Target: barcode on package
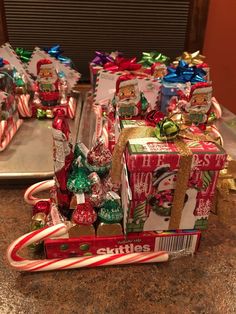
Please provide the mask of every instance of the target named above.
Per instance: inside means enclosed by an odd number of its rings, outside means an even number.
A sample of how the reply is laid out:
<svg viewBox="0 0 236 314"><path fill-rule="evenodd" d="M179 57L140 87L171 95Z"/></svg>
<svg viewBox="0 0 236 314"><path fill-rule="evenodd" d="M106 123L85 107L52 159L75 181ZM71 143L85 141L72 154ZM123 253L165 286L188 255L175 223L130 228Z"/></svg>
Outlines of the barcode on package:
<svg viewBox="0 0 236 314"><path fill-rule="evenodd" d="M194 234L195 235L191 234L192 235L185 235L167 236L157 237L155 243L155 251L161 251L174 252L182 250L186 250L190 252L195 252L198 239L198 235Z"/></svg>

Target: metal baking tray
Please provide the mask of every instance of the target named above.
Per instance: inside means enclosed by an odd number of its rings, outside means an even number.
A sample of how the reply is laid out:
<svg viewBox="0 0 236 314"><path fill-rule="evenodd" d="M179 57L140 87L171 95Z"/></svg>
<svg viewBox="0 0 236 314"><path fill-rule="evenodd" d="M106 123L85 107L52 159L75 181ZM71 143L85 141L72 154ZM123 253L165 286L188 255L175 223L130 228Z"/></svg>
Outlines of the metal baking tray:
<svg viewBox="0 0 236 314"><path fill-rule="evenodd" d="M25 121L13 138L9 145L4 151L0 153L0 180L19 179L23 180L26 179L43 179L52 178L54 174L53 169L53 145L51 128L52 130L52 120L46 120L30 119ZM74 120L68 120L70 126L73 144L76 142L81 117L83 102L82 95L81 93L77 93L78 100L75 118Z"/></svg>

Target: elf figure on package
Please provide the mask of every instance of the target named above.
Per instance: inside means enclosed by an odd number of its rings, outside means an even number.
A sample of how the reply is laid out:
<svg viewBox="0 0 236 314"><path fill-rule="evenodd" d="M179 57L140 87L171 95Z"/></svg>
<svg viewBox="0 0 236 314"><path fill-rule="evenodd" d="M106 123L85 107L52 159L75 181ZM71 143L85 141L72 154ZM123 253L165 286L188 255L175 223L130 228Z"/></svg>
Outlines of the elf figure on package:
<svg viewBox="0 0 236 314"><path fill-rule="evenodd" d="M182 112L186 123L192 123L204 129L207 127L205 126L221 116L221 110L219 105L216 100L212 96L212 87L210 83L199 83L192 86L188 94L183 91L179 91L180 99L177 103L177 106Z"/></svg>
<svg viewBox="0 0 236 314"><path fill-rule="evenodd" d="M150 212L148 217L144 225L144 231L168 230L169 226L172 206L176 184L177 171L171 170L168 164L157 168L154 172L153 177L153 186L155 187L156 193L155 195L149 197L148 201L150 208ZM190 188L186 190L185 198L185 202L182 214L181 224L180 224L179 228L181 228L181 225L187 224L192 225L195 220L194 211L197 201L196 197L198 192L196 188Z"/></svg>
<svg viewBox="0 0 236 314"><path fill-rule="evenodd" d="M48 106L52 106L57 105L57 102L59 98L59 81L57 73L51 61L47 59L43 59L37 62L37 71L38 75L37 79L39 91L39 96L41 100L43 105Z"/></svg>
<svg viewBox="0 0 236 314"><path fill-rule="evenodd" d="M113 99L113 104L117 109L120 116L128 118L144 116L148 108L148 102L143 93L139 89L138 84L138 80L133 75L127 74L119 77L116 83L116 91L115 95Z"/></svg>

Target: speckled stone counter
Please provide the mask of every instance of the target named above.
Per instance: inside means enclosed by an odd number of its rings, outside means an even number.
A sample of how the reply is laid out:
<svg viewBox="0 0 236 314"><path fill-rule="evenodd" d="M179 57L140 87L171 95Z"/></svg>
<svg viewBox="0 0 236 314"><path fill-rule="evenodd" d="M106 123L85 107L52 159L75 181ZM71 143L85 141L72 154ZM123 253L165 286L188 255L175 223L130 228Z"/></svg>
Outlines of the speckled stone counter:
<svg viewBox="0 0 236 314"><path fill-rule="evenodd" d="M211 215L210 220L209 230L203 233L203 237L199 251L194 257L186 257L166 263L131 266L113 267L48 272L42 273L21 273L9 268L5 257L7 247L13 240L27 232L30 219L30 206L26 205L23 200L24 187L6 186L0 190L1 234L1 264L0 281L1 285L0 296L0 314L13 314L17 313L38 314L45 313L49 314L78 313L94 314L107 313L133 313L137 314L150 313L236 313L236 226L234 218L231 225L223 225L216 216Z"/></svg>

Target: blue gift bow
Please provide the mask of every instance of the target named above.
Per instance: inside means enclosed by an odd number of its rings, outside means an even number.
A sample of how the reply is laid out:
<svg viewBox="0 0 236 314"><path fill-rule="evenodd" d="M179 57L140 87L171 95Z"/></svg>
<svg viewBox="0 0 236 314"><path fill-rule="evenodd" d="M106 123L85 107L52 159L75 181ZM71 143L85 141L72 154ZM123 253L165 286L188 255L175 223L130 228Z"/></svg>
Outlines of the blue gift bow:
<svg viewBox="0 0 236 314"><path fill-rule="evenodd" d="M163 81L173 83L184 83L188 82L195 83L202 82L206 82L205 75L206 77L206 72L201 68L199 68L195 66L189 66L185 61L181 60L180 59L178 66L176 67L168 67L168 73L165 77L164 75Z"/></svg>
<svg viewBox="0 0 236 314"><path fill-rule="evenodd" d="M72 62L70 58L63 56L62 55L63 50L62 52L60 45L56 44L58 45L55 45L49 48L44 48L44 52L45 51L53 57L57 59L64 64L69 64L70 66Z"/></svg>

